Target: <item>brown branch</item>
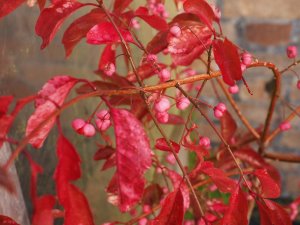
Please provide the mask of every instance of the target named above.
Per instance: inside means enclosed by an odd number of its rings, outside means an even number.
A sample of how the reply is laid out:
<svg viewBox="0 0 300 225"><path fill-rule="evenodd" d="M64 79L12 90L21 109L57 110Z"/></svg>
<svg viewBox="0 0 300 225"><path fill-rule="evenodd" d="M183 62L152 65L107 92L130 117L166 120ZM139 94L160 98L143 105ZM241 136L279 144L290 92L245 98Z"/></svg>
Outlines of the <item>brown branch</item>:
<svg viewBox="0 0 300 225"><path fill-rule="evenodd" d="M283 153L273 152L268 151L263 154L263 157L277 161L287 162L292 163L300 163L300 155L291 154L287 153Z"/></svg>
<svg viewBox="0 0 300 225"><path fill-rule="evenodd" d="M286 72L292 68L293 67L299 64L300 62L300 60L296 61L294 61L294 62L284 69L280 71L280 74L282 74Z"/></svg>

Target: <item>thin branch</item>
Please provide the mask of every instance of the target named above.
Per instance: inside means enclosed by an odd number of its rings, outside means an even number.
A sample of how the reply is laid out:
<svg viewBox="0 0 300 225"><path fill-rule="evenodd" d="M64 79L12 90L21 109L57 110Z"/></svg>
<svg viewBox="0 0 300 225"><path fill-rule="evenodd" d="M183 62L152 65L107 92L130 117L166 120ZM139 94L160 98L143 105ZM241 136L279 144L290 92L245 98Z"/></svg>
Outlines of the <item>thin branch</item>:
<svg viewBox="0 0 300 225"><path fill-rule="evenodd" d="M268 151L263 154L263 157L277 161L292 163L300 163L300 155L285 153L272 152Z"/></svg>
<svg viewBox="0 0 300 225"><path fill-rule="evenodd" d="M294 62L284 69L280 71L280 74L282 74L288 71L292 68L300 63L300 60Z"/></svg>

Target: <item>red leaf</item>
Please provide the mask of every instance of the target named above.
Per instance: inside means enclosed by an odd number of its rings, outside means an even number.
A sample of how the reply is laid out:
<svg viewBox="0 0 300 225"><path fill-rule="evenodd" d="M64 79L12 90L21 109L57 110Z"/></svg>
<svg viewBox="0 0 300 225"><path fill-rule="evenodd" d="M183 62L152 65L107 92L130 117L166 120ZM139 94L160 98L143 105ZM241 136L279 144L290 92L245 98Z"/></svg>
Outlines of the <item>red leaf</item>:
<svg viewBox="0 0 300 225"><path fill-rule="evenodd" d="M156 54L162 51L166 48L167 48L168 44L167 38L168 34L168 32L167 31L161 31L160 33L159 31L147 45L147 51L152 54Z"/></svg>
<svg viewBox="0 0 300 225"><path fill-rule="evenodd" d="M35 206L34 212L33 214L32 225L53 225L54 223L54 218L52 212L52 210L54 206L56 201L54 196L48 195L44 195L46 196L42 196L36 199L35 204L34 202Z"/></svg>
<svg viewBox="0 0 300 225"><path fill-rule="evenodd" d="M10 115L5 115L1 117L0 118L0 125L1 123L0 130L0 148L1 148L5 140L7 134L13 122L14 118Z"/></svg>
<svg viewBox="0 0 300 225"><path fill-rule="evenodd" d="M66 56L69 56L72 52L72 51L75 46L81 39L85 37L88 31L94 26L102 21L106 18L105 14L102 9L98 8L97 8L91 11L87 14L79 18L72 23L65 32L62 41L63 44L66 52Z"/></svg>
<svg viewBox="0 0 300 225"><path fill-rule="evenodd" d="M66 196L67 202L63 205L65 209L65 217L64 224L67 225L94 225L94 223L91 211L87 200L83 193L75 186L71 184L68 184L67 189L65 194Z"/></svg>
<svg viewBox="0 0 300 225"><path fill-rule="evenodd" d="M278 198L280 195L281 189L279 183L276 182L268 173L266 169L257 169L259 170L254 170L256 171L252 174L256 175L260 182L261 186L261 197L266 198Z"/></svg>
<svg viewBox="0 0 300 225"><path fill-rule="evenodd" d="M57 149L58 163L54 174L54 178L56 182L58 196L61 203L64 204L65 198L65 196L66 186L68 182L73 181L81 177L81 169L80 165L81 161L80 157L76 151L73 145L62 135L60 135L57 142Z"/></svg>
<svg viewBox="0 0 300 225"><path fill-rule="evenodd" d="M12 96L0 96L0 117L6 114L7 114L7 113L9 106L13 100L14 97Z"/></svg>
<svg viewBox="0 0 300 225"><path fill-rule="evenodd" d="M185 182L185 181L182 176L179 175L179 174L174 171L170 170L168 170L168 175L170 178L173 184L174 189L178 189L179 188L182 193L183 199L184 209L187 210L189 208L190 204L190 194L189 189Z"/></svg>
<svg viewBox="0 0 300 225"><path fill-rule="evenodd" d="M36 101L36 109L34 113L30 117L27 124L26 131L26 136L31 135L32 132L36 132L35 135L30 138L29 143L33 145L33 147L38 148L42 147L45 140L53 126L55 122L56 117L49 118L50 115L57 110L57 107L61 107L63 103L68 94L78 80L69 76L56 76L50 80L44 85L42 89L38 94L38 98ZM39 127L42 122L45 122L44 126ZM37 128L41 128L37 130ZM47 120L47 122L44 121Z"/></svg>
<svg viewBox="0 0 300 225"><path fill-rule="evenodd" d="M182 191L181 193L180 189L176 189L176 190L168 194L168 195L164 201L163 200L162 208L159 214L150 224L153 225L182 225L183 223L184 209Z"/></svg>
<svg viewBox="0 0 300 225"><path fill-rule="evenodd" d="M215 168L211 162L203 162L201 167L201 171L210 177L217 187L223 192L232 192L236 186L236 182L233 180L227 177L227 176L221 169L217 168Z"/></svg>
<svg viewBox="0 0 300 225"><path fill-rule="evenodd" d="M227 111L226 110L223 116L222 116L220 120L221 124L221 133L223 137L226 141L227 143L231 143L233 137L237 129L237 125L235 121L232 117L230 113Z"/></svg>
<svg viewBox="0 0 300 225"><path fill-rule="evenodd" d="M163 151L172 152L165 139L166 138L158 138L157 140L156 138L155 148ZM175 142L171 140L170 141L170 142L175 152L178 153L180 149L180 145Z"/></svg>
<svg viewBox="0 0 300 225"><path fill-rule="evenodd" d="M5 16L12 12L14 10L21 5L24 1L25 0L9 0L11 1L5 0L0 0L0 19Z"/></svg>
<svg viewBox="0 0 300 225"><path fill-rule="evenodd" d="M200 20L204 23L212 30L213 30L212 24L215 18L215 15L213 10L209 4L204 0L186 0L183 6L186 13L192 13L198 16Z"/></svg>
<svg viewBox="0 0 300 225"><path fill-rule="evenodd" d="M213 50L215 58L215 60L219 67L221 71L223 78L224 82L229 85L232 86L235 84L235 80L240 80L242 77L241 65L237 47L230 41L229 41L226 37L224 41L220 40L214 40L213 45Z"/></svg>
<svg viewBox="0 0 300 225"><path fill-rule="evenodd" d="M92 44L102 44L114 43L118 43L122 42L118 34L113 25L109 22L103 22L97 25L96 25L90 29L86 36L87 40L87 43ZM126 42L136 43L134 41L134 40L129 31L122 28L119 28L121 34Z"/></svg>
<svg viewBox="0 0 300 225"><path fill-rule="evenodd" d="M152 63L144 63L137 68L137 72L141 80L143 80L152 76L158 73L158 71ZM133 72L129 72L128 76L127 74L127 79L132 82L137 82L135 74ZM156 64L162 69L166 68L166 65L161 63Z"/></svg>
<svg viewBox="0 0 300 225"><path fill-rule="evenodd" d="M105 162L102 167L101 170L102 171L104 171L115 166L116 164L116 154L112 154Z"/></svg>
<svg viewBox="0 0 300 225"><path fill-rule="evenodd" d="M142 198L145 182L143 175L145 172L151 165L151 151L149 141L142 125L129 111L122 109L117 109L111 108L111 115L113 119L116 138L116 164L117 190L111 195L117 195L118 204L121 211L127 211Z"/></svg>
<svg viewBox="0 0 300 225"><path fill-rule="evenodd" d="M181 36L177 37L169 33L168 40L168 50L171 54L173 61L175 65L179 65L188 66L204 52L208 48L211 43L211 38L212 34L208 27L198 22L190 21L189 23L185 23L185 26L181 26Z"/></svg>
<svg viewBox="0 0 300 225"><path fill-rule="evenodd" d="M114 153L115 153L116 150L110 146L105 146L103 147L102 147L99 149L97 151L94 155L93 159L96 160L100 160L107 159Z"/></svg>
<svg viewBox="0 0 300 225"><path fill-rule="evenodd" d="M106 68L108 64L113 63L115 66L115 55L116 51L115 49L115 45L111 44L108 44L104 49L102 53L101 58L99 62L98 69L104 71Z"/></svg>
<svg viewBox="0 0 300 225"><path fill-rule="evenodd" d="M0 185L5 188L5 189L11 193L15 193L15 188L14 183L10 176L9 175L6 170L1 167L0 168Z"/></svg>
<svg viewBox="0 0 300 225"><path fill-rule="evenodd" d="M222 225L248 225L248 221L247 217L248 211L248 206L247 199L245 195L241 189L239 185L238 185L235 190L231 193L229 205L229 207L224 216L222 220Z"/></svg>
<svg viewBox="0 0 300 225"><path fill-rule="evenodd" d="M256 202L258 206L260 217L260 224L263 225L292 225L292 223L290 217L287 212L283 207L278 204L270 200L266 199L263 200L265 204L261 203L260 201L256 201Z"/></svg>
<svg viewBox="0 0 300 225"><path fill-rule="evenodd" d="M114 4L114 8L113 9L114 13L119 14L122 12L131 4L132 0L116 0Z"/></svg>
<svg viewBox="0 0 300 225"><path fill-rule="evenodd" d="M7 216L1 215L0 216L0 224L3 225L21 225L17 223L13 220L13 219Z"/></svg>
<svg viewBox="0 0 300 225"><path fill-rule="evenodd" d="M42 38L43 42L41 46L41 49L45 48L53 39L56 33L61 26L65 19L71 14L78 9L86 5L75 1L62 1L58 3L47 8L43 9L37 21L35 29L36 30L36 34Z"/></svg>
<svg viewBox="0 0 300 225"><path fill-rule="evenodd" d="M166 30L168 29L168 25L164 19L156 15L149 15L149 12L147 8L145 7L139 7L135 12L135 16L139 17L145 21L147 23L154 28L158 30Z"/></svg>

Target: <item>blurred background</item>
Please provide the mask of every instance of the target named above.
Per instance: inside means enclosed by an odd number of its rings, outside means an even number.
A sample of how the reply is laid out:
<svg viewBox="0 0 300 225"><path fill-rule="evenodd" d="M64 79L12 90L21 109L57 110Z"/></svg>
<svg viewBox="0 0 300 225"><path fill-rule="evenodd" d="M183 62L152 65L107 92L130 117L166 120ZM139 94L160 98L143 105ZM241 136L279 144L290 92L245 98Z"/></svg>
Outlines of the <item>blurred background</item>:
<svg viewBox="0 0 300 225"><path fill-rule="evenodd" d="M39 13L38 7L30 8L24 4L14 12L0 21L0 95L13 95L18 98L33 94L39 90L45 82L54 75L67 75L97 79L93 72L97 68L101 47L88 45L83 41L77 46L70 57L66 59L65 54L61 40L63 32L75 17L82 15L85 9L75 14L65 22L55 39L45 50L40 50L41 39L35 35L34 27ZM224 35L259 59L273 62L281 69L293 62L286 57L286 47L291 44L300 47L300 0L262 0L258 1L240 0L217 0L216 3L222 11L222 25ZM64 129L67 136L80 152L83 162L83 178L77 183L88 197L97 224L108 221L121 219L125 221L126 215L121 215L114 207L107 203L104 190L112 175L112 171L100 172L103 163L96 162L91 159L96 150L95 140L79 137L70 128L71 120L79 116L88 117L93 101L84 104L80 103L72 107L63 114L62 120L66 121ZM272 77L270 71L263 69L251 69L246 72L246 80L254 93L251 97L245 88L241 88L240 93L234 97L239 103L243 112L249 119L251 123L257 126L263 123L265 116L265 110L268 106L269 90L272 90ZM54 184L50 182L56 163L55 149L57 136L53 131L41 150L27 149L32 153L35 160L45 168L43 175L39 177L38 190L39 194L54 193ZM271 162L278 167L282 174L282 199L288 201L292 198L298 197L300 193L299 177L300 173L300 164L291 164L280 162ZM299 117L292 122L293 129L278 136L271 148L274 151L295 153L300 155L300 128ZM297 77L291 72L284 74L282 92L282 96L293 105L296 106L300 104L300 91L296 87ZM32 212L29 196L29 167L24 157L20 156L16 164L26 204L30 213ZM14 136L21 138L26 124L26 120L32 111L32 107L27 107L22 115L18 119L13 129ZM289 111L282 106L278 106L274 118L274 126L278 125ZM154 34L151 29L145 29L137 33L142 40L148 41L149 33ZM171 14L175 10L173 1L167 1L167 9ZM300 72L300 67L295 67L295 73ZM208 90L206 94L209 100L211 92ZM141 57L140 53L136 53L136 58ZM117 71L123 71L121 66ZM203 123L204 131L207 125ZM169 129L169 133L174 132Z"/></svg>

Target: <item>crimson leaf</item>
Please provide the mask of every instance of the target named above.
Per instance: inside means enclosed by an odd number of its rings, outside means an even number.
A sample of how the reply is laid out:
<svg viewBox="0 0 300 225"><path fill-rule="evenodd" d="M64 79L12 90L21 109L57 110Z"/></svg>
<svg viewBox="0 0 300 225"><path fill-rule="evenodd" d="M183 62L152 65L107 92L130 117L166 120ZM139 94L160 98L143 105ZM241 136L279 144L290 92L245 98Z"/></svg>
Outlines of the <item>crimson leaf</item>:
<svg viewBox="0 0 300 225"><path fill-rule="evenodd" d="M111 63L115 65L115 52L116 52L115 48L116 46L112 44L107 44L107 45L104 49L102 53L101 57L99 61L98 69L104 71L105 71L107 66Z"/></svg>
<svg viewBox="0 0 300 225"><path fill-rule="evenodd" d="M0 0L0 19L5 16L7 15L21 5L25 0L9 0L11 1L5 0Z"/></svg>
<svg viewBox="0 0 300 225"><path fill-rule="evenodd" d="M261 197L266 198L276 198L280 196L280 185L271 177L266 169L257 169L259 170L255 170L253 174L256 175L260 182L261 186Z"/></svg>
<svg viewBox="0 0 300 225"><path fill-rule="evenodd" d="M230 143L232 138L234 135L237 129L237 125L235 121L232 117L230 113L227 110L223 115L220 120L221 124L221 133L223 137L226 141L226 142Z"/></svg>
<svg viewBox="0 0 300 225"><path fill-rule="evenodd" d="M5 224L10 225L21 225L16 222L11 218L7 216L1 215L0 216L0 224L3 225L7 225Z"/></svg>
<svg viewBox="0 0 300 225"><path fill-rule="evenodd" d="M245 195L241 189L239 185L237 185L236 189L232 192L230 198L229 207L224 216L222 220L222 225L247 225L248 223L247 215L248 213L248 208L247 199Z"/></svg>
<svg viewBox="0 0 300 225"><path fill-rule="evenodd" d="M35 28L36 34L42 38L43 42L41 46L41 49L45 48L53 39L56 33L61 26L65 19L71 14L78 9L86 5L75 1L62 1L58 3L53 5L48 8L43 9L37 21Z"/></svg>
<svg viewBox="0 0 300 225"><path fill-rule="evenodd" d="M182 193L179 188L173 191L174 192L169 193L165 200L163 201L162 208L159 214L150 224L153 225L182 225L183 223L184 209L183 198Z"/></svg>
<svg viewBox="0 0 300 225"><path fill-rule="evenodd" d="M26 136L32 135L29 141L34 147L38 148L42 147L45 140L53 126L55 122L56 117L47 118L58 109L56 108L62 106L63 103L68 94L78 80L69 76L61 76L57 76L51 79L44 85L42 89L38 94L38 98L36 101L36 109L34 113L30 117L27 123L26 132ZM40 126L43 122L44 124L41 128ZM33 135L32 132L37 132Z"/></svg>
<svg viewBox="0 0 300 225"><path fill-rule="evenodd" d="M143 175L145 172L151 165L151 152L148 138L140 121L136 119L134 115L125 109L119 109L111 108L111 113L114 124L114 127L116 139L116 172L114 177L116 177L116 188L114 188L113 193L108 189L109 194L116 197L118 203L117 203L121 211L127 211L142 198L145 182Z"/></svg>
<svg viewBox="0 0 300 225"><path fill-rule="evenodd" d="M124 10L131 4L132 0L117 0L114 2L114 6L113 10L116 14L120 14Z"/></svg>
<svg viewBox="0 0 300 225"><path fill-rule="evenodd" d="M105 19L105 14L102 9L98 8L97 9L93 9L92 11L76 20L69 26L65 32L63 37L62 42L64 45L66 56L69 56L72 52L72 51L75 46L81 39L85 37L87 33L91 28Z"/></svg>
<svg viewBox="0 0 300 225"><path fill-rule="evenodd" d="M92 27L87 34L86 39L87 37L87 43L92 44L102 44L115 43L119 43L122 41L121 40L118 33L110 22L103 22L99 24ZM121 28L119 28L121 34L126 42L129 42L134 43L134 40L129 31Z"/></svg>
<svg viewBox="0 0 300 225"><path fill-rule="evenodd" d="M115 149L110 146L105 146L103 147L102 147L99 149L97 151L94 155L93 159L96 160L101 160L109 158L114 152L115 154Z"/></svg>
<svg viewBox="0 0 300 225"><path fill-rule="evenodd" d="M242 75L240 59L237 48L233 43L226 38L225 39L224 41L218 39L213 41L213 50L215 58L215 60L219 67L221 71L223 78L224 82L229 85L232 86L234 85L236 80L240 80L242 77Z"/></svg>
<svg viewBox="0 0 300 225"><path fill-rule="evenodd" d="M34 202L35 206L33 217L32 225L52 225L54 224L54 220L52 212L52 210L54 206L56 201L54 196L48 195L44 195L46 196L42 196L36 199L35 204Z"/></svg>
<svg viewBox="0 0 300 225"><path fill-rule="evenodd" d="M155 148L160 150L165 151L172 152L165 139L166 138L158 138L157 140L156 138ZM170 142L175 152L178 153L180 149L180 145L175 142L171 140L170 141Z"/></svg>
<svg viewBox="0 0 300 225"><path fill-rule="evenodd" d="M147 8L145 7L139 7L135 12L135 16L139 17L145 21L147 23L154 28L158 30L166 30L168 29L168 25L165 21L165 20L160 17L156 15L149 15L149 12Z"/></svg>
<svg viewBox="0 0 300 225"><path fill-rule="evenodd" d="M204 23L212 30L213 30L212 24L214 19L215 19L215 15L213 10L209 4L204 0L186 0L183 6L186 13L192 13L198 16L200 20Z"/></svg>

